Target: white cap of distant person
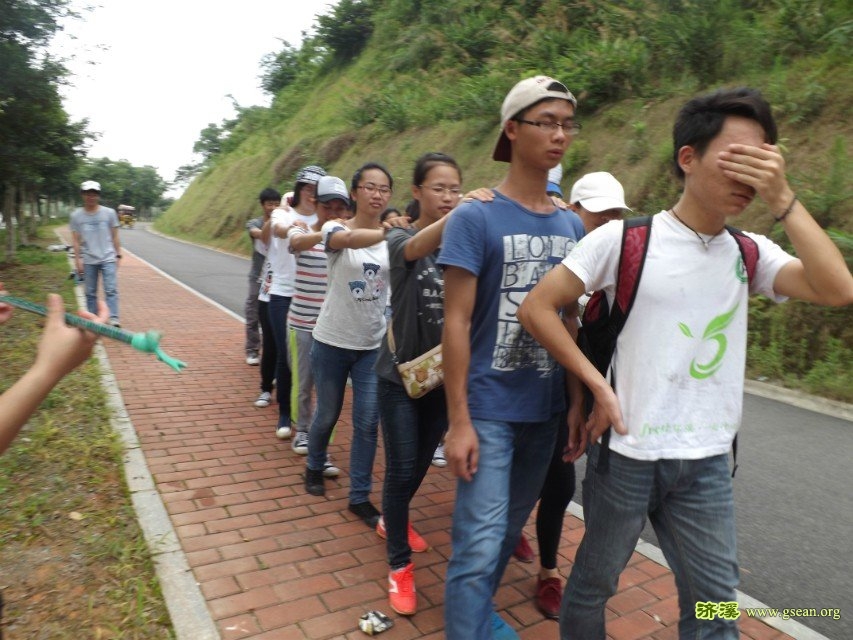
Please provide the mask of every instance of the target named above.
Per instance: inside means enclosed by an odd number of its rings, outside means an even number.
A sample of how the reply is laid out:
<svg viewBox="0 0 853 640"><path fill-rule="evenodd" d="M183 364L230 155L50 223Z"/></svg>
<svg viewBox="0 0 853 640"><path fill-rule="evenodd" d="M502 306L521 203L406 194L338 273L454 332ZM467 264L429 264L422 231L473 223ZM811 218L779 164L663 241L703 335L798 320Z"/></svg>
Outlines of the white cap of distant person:
<svg viewBox="0 0 853 640"><path fill-rule="evenodd" d="M624 190L621 184L613 175L608 172L601 171L586 174L574 183L570 195L569 205L580 217L587 232L615 219L621 219L625 212L631 210L624 202Z"/></svg>
<svg viewBox="0 0 853 640"><path fill-rule="evenodd" d="M80 188L81 192L94 191L100 193L101 191L101 186L99 182L91 180L89 180L82 183Z"/></svg>

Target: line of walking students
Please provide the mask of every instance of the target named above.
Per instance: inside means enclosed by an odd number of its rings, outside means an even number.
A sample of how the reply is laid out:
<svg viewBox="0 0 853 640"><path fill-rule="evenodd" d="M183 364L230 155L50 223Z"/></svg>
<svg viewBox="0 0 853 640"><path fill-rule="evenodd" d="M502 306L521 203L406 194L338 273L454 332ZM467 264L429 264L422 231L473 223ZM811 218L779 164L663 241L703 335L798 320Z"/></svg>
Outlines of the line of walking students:
<svg viewBox="0 0 853 640"><path fill-rule="evenodd" d="M625 204L623 186L608 172L589 173L575 182L567 205L553 171L580 130L575 96L560 81L539 75L516 83L501 105L501 129L492 159L507 163L507 172L496 188L475 190L463 198L461 169L453 157L429 152L415 162L407 215L380 221L395 188L391 173L379 163L367 163L355 172L349 185L314 165L301 169L283 207L279 193L266 189L260 197L265 216L248 224L263 265L257 276L264 338L259 407L270 405L274 374L280 412L275 433L306 459L305 491L323 497L326 479L340 474L327 453L350 378L353 398L349 509L387 542L389 604L401 616L417 613L414 554L430 548L409 520L409 507L444 436L444 456L457 481L444 603L446 637L454 640L518 638L511 625L495 611L493 599L511 555L534 560L521 530L539 499L536 527L541 563L534 598L543 615L560 620L560 638L605 639L604 611L648 517L654 526L679 588L679 637L738 638L735 619L696 616L696 602L735 602L737 567L729 451L740 422L745 358L747 296L759 292L778 302L790 297L836 306L853 302L853 280L842 256L789 187L769 105L755 89L722 89L687 102L673 129L673 166L684 187L678 203L652 217L650 243L633 311L618 339L611 372L604 378L577 348L578 304L591 291L604 290L612 304L620 259ZM790 255L764 236L749 234L759 249L756 277L746 279L739 246L724 228L728 217L741 213L757 195L788 235L800 257ZM582 500L586 527L564 594L556 560L565 509L575 489L574 460L588 452ZM395 366L440 344L443 349L445 385L416 400L407 395ZM371 503L372 473L380 422L386 459L381 512ZM584 411L583 386L594 399L591 412ZM726 335L701 339L706 326Z"/></svg>

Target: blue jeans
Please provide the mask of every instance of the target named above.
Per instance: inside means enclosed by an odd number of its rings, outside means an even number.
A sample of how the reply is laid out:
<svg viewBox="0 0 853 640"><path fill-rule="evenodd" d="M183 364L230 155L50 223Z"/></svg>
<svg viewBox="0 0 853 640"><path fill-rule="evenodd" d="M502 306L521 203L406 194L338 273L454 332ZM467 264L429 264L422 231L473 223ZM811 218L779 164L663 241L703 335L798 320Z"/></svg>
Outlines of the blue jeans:
<svg viewBox="0 0 853 640"><path fill-rule="evenodd" d="M473 420L479 443L479 468L470 482L458 480L452 527L452 555L448 565L445 594L445 628L447 640L492 640L493 597L497 590L506 566L523 528L539 496L564 413L556 413L545 422L527 423Z"/></svg>
<svg viewBox="0 0 853 640"><path fill-rule="evenodd" d="M278 426L291 425L291 406L292 380L288 357L287 344L287 317L291 301L290 297L271 295L268 305L268 312L276 346L276 397L279 409Z"/></svg>
<svg viewBox="0 0 853 640"><path fill-rule="evenodd" d="M87 308L89 312L97 314L97 292L99 273L102 277L105 300L109 310L109 318L119 320L119 301L117 287L117 266L115 261L96 264L84 264L84 271L85 293Z"/></svg>
<svg viewBox="0 0 853 640"><path fill-rule="evenodd" d="M698 620L695 614L696 602L731 602L736 600L735 589L738 583L733 493L728 457L724 454L703 459L643 461L630 459L611 450L608 473L596 473L600 444L589 447L586 475L583 485L583 503L586 529L562 600L560 627L562 640L596 640L605 638L605 604L616 591L619 576L630 558L648 516L656 532L663 552L674 574L680 605L679 638L738 640L736 622L716 617L712 620Z"/></svg>
<svg viewBox="0 0 853 640"><path fill-rule="evenodd" d="M404 567L410 562L412 552L408 542L409 504L419 488L430 467L433 455L447 426L447 413L444 389L437 389L418 399L411 399L400 384L379 378L378 385L378 394L386 462L382 509L387 533L387 552L390 568L394 570Z"/></svg>
<svg viewBox="0 0 853 640"><path fill-rule="evenodd" d="M353 350L335 347L314 339L311 351L311 363L315 382L316 408L313 421L309 429L309 450L307 464L308 468L315 471L323 470L332 431L340 415L346 390L347 377L352 378L353 392L352 424L353 430L350 458L350 504L360 504L368 501L372 485L372 473L376 450L378 425L377 378L374 368L379 349L365 350Z"/></svg>

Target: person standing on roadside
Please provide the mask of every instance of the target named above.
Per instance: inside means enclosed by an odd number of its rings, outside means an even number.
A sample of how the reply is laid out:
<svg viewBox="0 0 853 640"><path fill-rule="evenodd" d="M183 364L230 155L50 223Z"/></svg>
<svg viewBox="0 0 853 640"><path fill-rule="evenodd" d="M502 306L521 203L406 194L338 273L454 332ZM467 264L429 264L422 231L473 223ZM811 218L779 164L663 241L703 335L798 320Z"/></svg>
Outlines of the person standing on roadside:
<svg viewBox="0 0 853 640"><path fill-rule="evenodd" d="M328 290L314 329L311 356L317 399L317 410L309 430L309 447L305 479L306 492L319 497L325 494L323 470L331 434L342 408L348 377L352 380L352 443L350 457L350 485L348 509L371 528L376 528L380 513L370 501L379 417L377 402L377 376L374 369L380 345L386 329L385 309L387 296L388 252L379 218L391 196L394 179L382 165L371 162L358 169L352 179L350 195L355 207L355 215L351 220L326 222L321 229L328 260Z"/></svg>
<svg viewBox="0 0 853 640"><path fill-rule="evenodd" d="M120 225L115 209L100 205L101 186L98 182L90 180L81 183L81 193L84 205L72 212L70 219L76 273L83 275L87 308L90 313L97 314L98 280L102 278L104 295L109 312L109 325L120 327L119 312L119 298L117 284L118 264L122 257L118 230Z"/></svg>
<svg viewBox="0 0 853 640"><path fill-rule="evenodd" d="M301 169L297 174L292 200L282 208L275 209L262 229L261 239L268 243L268 257L272 273L269 294L269 318L276 344L276 398L279 408L279 414L275 432L278 439L290 439L292 429L292 377L288 360L287 319L290 305L295 289L296 267L294 255L290 252L287 232L295 224L310 226L317 221L315 196L317 180L327 173L319 166L309 165Z"/></svg>
<svg viewBox="0 0 853 640"><path fill-rule="evenodd" d="M465 202L456 209L446 227L438 264L444 267L445 297L445 323L442 343L449 424L444 446L449 468L458 477L452 531L452 555L448 566L445 595L445 628L448 640L482 640L518 638L514 630L494 611L493 598L522 529L539 495L559 428L565 428L565 382L562 370L520 325L514 312L535 283L570 251L584 230L575 215L557 208L546 193L549 171L560 162L580 126L575 120L576 99L562 83L545 75L519 81L508 93L501 108L501 133L492 158L509 163L508 174L494 190L493 202Z"/></svg>
<svg viewBox="0 0 853 640"><path fill-rule="evenodd" d="M441 271L435 263L446 220L461 198L461 171L454 159L442 153L427 153L416 160L411 190L419 215L411 228L394 227L386 232L390 267L392 321L381 347L377 364L379 405L386 460L382 512L376 531L379 536L387 539L386 547L389 566L389 601L392 609L402 615L413 615L418 608L411 552L425 552L430 546L414 529L409 519L409 505L427 473L435 450L447 426L446 400L443 389L436 389L417 399L408 397L395 363L409 361L440 344L443 325L443 283ZM392 338L395 349L393 353L390 344Z"/></svg>
<svg viewBox="0 0 853 640"><path fill-rule="evenodd" d="M583 493L585 529L565 591L560 618L561 639L605 639L605 608L649 518L675 578L680 610L678 637L736 639L738 566L730 453L742 416L749 294L760 293L779 303L790 297L838 307L853 303L853 280L841 252L808 212L788 183L771 108L758 91L747 88L724 89L689 100L680 110L673 129L673 164L684 188L676 204L652 217L648 247L631 313L618 337L606 379L567 336L556 312L588 291L603 290L612 301L620 262L624 223L605 224L588 235L560 265L546 275L521 304L518 315L526 329L589 388L595 401L588 422L570 434L569 452L573 458L588 451ZM758 195L788 236L799 257L791 256L768 238L749 232L741 245L726 228L727 219L739 215ZM600 438L610 427L609 444ZM750 274L745 255L755 267Z"/></svg>
<svg viewBox="0 0 853 640"><path fill-rule="evenodd" d="M246 228L252 243L253 249L248 277L249 281L248 294L244 305L245 327L245 344L246 364L257 367L261 362L260 354L261 340L258 298L261 280L261 271L265 262L268 248L262 237L263 226L270 217L273 210L279 207L281 203L281 194L273 188L266 188L259 194L259 200L262 210L262 216L251 219L246 223ZM269 393L272 389L270 379L270 387L265 391ZM262 394L264 391L262 380Z"/></svg>

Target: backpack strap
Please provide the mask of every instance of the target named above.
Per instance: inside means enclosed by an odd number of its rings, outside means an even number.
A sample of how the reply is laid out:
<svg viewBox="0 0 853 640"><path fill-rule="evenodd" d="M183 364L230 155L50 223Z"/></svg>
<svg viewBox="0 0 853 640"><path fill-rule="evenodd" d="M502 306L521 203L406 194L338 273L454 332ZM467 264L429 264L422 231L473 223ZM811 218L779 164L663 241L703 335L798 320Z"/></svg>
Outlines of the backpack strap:
<svg viewBox="0 0 853 640"><path fill-rule="evenodd" d="M615 350L618 336L625 324L635 300L647 252L651 234L652 216L641 216L624 221L619 261L613 302L607 327L610 338L607 360L610 364L611 378L611 385L615 388L616 383L615 370L612 365L612 357ZM601 437L601 447L597 469L597 473L606 474L609 470L609 443L612 428L608 427ZM606 369L602 374L606 376Z"/></svg>
<svg viewBox="0 0 853 640"><path fill-rule="evenodd" d="M750 237L742 231L732 226L726 225L726 229L737 243L742 256L749 283L753 282L755 276L760 255L758 246L754 239Z"/></svg>
<svg viewBox="0 0 853 640"><path fill-rule="evenodd" d="M737 243L742 256L747 276L748 283L752 283L754 280L760 255L759 249L755 240L737 228L727 225L726 229ZM737 459L738 447L738 435L735 434L732 445L733 465L731 477L734 478L738 467Z"/></svg>

